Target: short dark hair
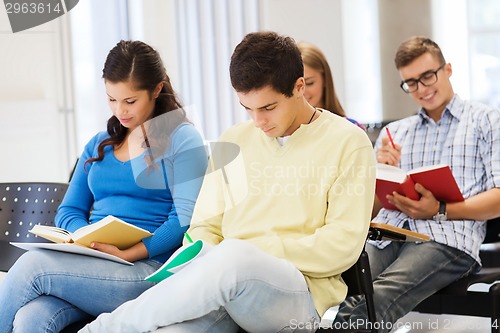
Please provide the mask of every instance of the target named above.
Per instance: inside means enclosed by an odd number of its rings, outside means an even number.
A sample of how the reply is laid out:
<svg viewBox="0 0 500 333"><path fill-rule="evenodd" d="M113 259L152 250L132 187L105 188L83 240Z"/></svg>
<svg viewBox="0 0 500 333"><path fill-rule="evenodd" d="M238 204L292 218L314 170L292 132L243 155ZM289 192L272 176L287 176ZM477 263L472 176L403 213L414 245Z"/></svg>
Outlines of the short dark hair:
<svg viewBox="0 0 500 333"><path fill-rule="evenodd" d="M445 63L446 62L441 50L437 43L429 38L421 36L413 36L401 43L397 50L395 57L395 65L397 69L407 66L417 58L426 53L430 53L434 57L441 63Z"/></svg>
<svg viewBox="0 0 500 333"><path fill-rule="evenodd" d="M281 36L274 32L254 32L246 35L243 39L236 47L231 58L230 69L230 77L233 88L238 92L246 93L250 91L268 86L288 97L292 97L294 87L298 78L303 77L304 70L300 52L295 42L292 38L285 36Z"/></svg>

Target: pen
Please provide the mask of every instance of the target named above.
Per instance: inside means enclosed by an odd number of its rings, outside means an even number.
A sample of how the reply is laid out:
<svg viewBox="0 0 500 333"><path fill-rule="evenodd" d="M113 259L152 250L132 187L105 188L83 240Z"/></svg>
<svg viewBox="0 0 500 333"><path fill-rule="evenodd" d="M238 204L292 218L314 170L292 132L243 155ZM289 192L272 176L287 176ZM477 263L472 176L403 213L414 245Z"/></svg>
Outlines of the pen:
<svg viewBox="0 0 500 333"><path fill-rule="evenodd" d="M386 132L390 142L393 148L395 149L395 144L392 137L390 132L387 126L386 128Z"/></svg>
<svg viewBox="0 0 500 333"><path fill-rule="evenodd" d="M184 233L186 239L191 243L193 243L193 241L187 232Z"/></svg>

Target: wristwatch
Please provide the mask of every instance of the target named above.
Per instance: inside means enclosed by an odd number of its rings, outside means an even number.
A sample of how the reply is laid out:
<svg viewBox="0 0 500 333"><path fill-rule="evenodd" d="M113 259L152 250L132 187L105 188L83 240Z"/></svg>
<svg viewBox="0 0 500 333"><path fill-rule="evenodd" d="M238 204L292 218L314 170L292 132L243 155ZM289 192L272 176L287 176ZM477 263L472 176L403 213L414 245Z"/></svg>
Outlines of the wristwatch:
<svg viewBox="0 0 500 333"><path fill-rule="evenodd" d="M436 215L433 216L434 221L439 222L445 221L447 220L446 203L447 202L441 201L439 203L439 210Z"/></svg>

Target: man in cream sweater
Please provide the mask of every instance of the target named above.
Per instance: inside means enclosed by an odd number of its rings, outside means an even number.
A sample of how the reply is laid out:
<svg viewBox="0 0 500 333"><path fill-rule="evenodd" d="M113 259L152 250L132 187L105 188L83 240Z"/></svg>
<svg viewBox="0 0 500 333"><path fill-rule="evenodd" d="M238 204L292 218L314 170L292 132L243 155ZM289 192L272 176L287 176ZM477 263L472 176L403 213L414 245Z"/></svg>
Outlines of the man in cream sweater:
<svg viewBox="0 0 500 333"><path fill-rule="evenodd" d="M347 289L339 275L355 263L365 243L373 203L375 182L374 155L370 141L363 131L343 118L309 105L303 96L305 85L301 55L293 39L270 32L258 32L247 35L234 50L230 66L231 81L242 105L251 119L226 131L212 150L210 165L203 184L188 233L193 240L201 239L216 246L184 269L159 283L135 300L125 303L110 314L103 314L80 332L143 332L157 330L163 332L237 332L240 327L249 332L314 331L319 327L320 318L329 307L339 304L345 297Z"/></svg>

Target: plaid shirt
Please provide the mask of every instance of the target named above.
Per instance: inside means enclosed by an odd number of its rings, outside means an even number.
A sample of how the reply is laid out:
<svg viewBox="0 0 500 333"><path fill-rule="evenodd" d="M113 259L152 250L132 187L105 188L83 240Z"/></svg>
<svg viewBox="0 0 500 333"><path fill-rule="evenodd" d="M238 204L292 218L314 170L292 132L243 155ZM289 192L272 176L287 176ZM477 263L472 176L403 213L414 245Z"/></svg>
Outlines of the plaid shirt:
<svg viewBox="0 0 500 333"><path fill-rule="evenodd" d="M399 167L407 171L418 167L436 164L448 164L465 199L496 187L500 187L500 111L479 103L464 101L456 94L445 109L440 120L436 124L421 107L418 114L389 124L388 126L395 142L401 145L402 149ZM400 227L406 226L410 230L429 235L434 241L453 247L465 252L479 262L479 249L485 235L486 225L483 221L469 220L449 220L438 223L433 220L416 220L399 211L389 210L382 208L373 221L381 222ZM390 241L369 241L380 249L388 245ZM375 145L376 151L381 145L381 137L385 134L383 129Z"/></svg>

